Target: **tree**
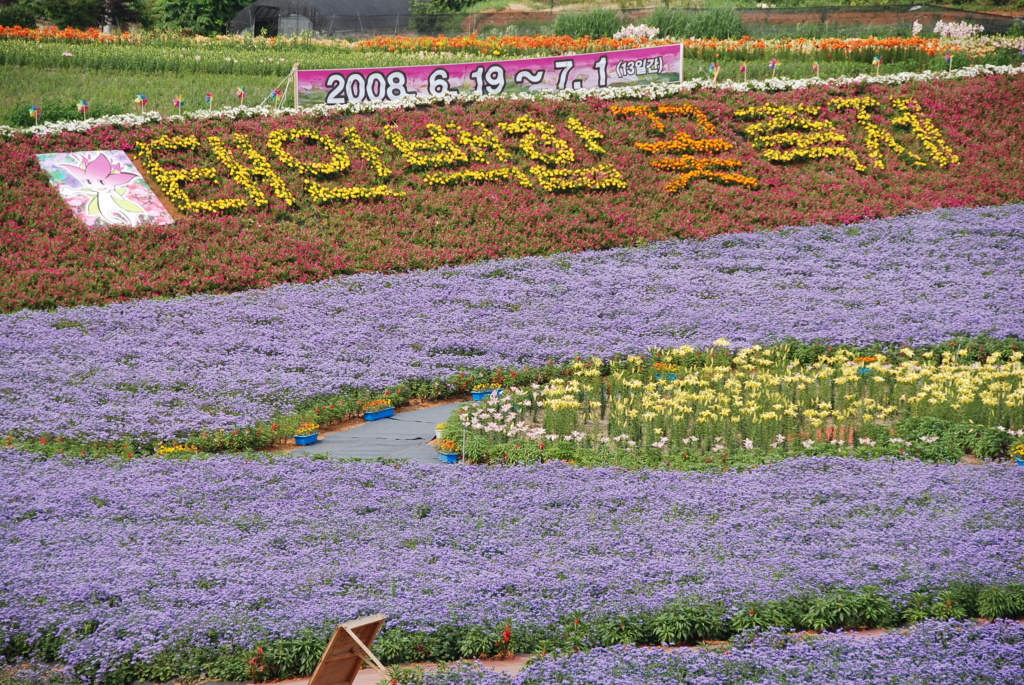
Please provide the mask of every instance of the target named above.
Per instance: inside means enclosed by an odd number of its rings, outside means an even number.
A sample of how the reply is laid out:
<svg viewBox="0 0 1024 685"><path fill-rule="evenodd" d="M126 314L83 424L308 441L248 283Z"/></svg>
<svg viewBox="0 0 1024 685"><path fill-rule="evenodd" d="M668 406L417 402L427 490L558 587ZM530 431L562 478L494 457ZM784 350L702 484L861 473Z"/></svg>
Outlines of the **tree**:
<svg viewBox="0 0 1024 685"><path fill-rule="evenodd" d="M249 4L249 0L156 0L154 12L158 17L158 23L165 27L191 31L198 34L211 35L223 33L226 23L230 20L243 8Z"/></svg>

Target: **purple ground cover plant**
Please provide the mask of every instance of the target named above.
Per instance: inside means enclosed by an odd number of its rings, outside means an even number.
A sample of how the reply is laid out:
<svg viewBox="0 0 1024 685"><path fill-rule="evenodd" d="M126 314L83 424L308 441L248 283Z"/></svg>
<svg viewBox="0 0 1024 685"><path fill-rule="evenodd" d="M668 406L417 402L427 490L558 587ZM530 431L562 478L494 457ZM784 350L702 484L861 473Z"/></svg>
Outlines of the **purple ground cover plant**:
<svg viewBox="0 0 1024 685"><path fill-rule="evenodd" d="M546 658L513 676L466 666L449 673L426 673L423 685L547 685L553 683L572 683L576 685L606 685L613 673L615 685L664 685L670 683L699 683L703 685L738 685L790 683L805 685L864 685L868 683L899 683L903 685L1015 685L1024 681L1024 627L1019 623L1002 621L982 626L953 621L921 624L907 634L891 633L874 640L858 640L846 634L811 640L796 640L782 633L766 634L734 645L729 652L699 651L666 651L654 648L614 647Z"/></svg>
<svg viewBox="0 0 1024 685"><path fill-rule="evenodd" d="M241 293L3 315L0 319L0 436L61 436L85 440L169 440L208 431L229 431L286 414L312 398L345 393L352 388L383 389L413 379L442 379L462 369L533 365L590 354L637 353L652 347L705 346L723 336L738 344L764 343L785 338L859 344L881 341L917 344L937 343L957 334L1024 335L1024 293L1019 255L1024 253L1024 204L976 209L944 210L841 227L817 226L656 243L640 248L504 260L404 274L359 274L313 284L289 285Z"/></svg>
<svg viewBox="0 0 1024 685"><path fill-rule="evenodd" d="M251 649L256 645L313 633L325 639L334 623L377 612L388 614L388 631L453 631L474 656L473 632L509 628L519 641L533 632L533 650L544 631L566 619L592 625L604 616L650 616L684 600L715 606L721 626L788 597L818 597L841 590L862 592L867 586L898 611L905 611L918 591L933 594L961 583L1009 587L1024 582L1024 549L1020 545L1024 469L1005 467L932 466L913 461L862 461L838 458L800 458L745 473L715 474L575 468L559 464L520 468L478 467L447 468L290 459L250 460L234 456L188 461L145 459L128 462L40 461L20 451L0 451L0 647L9 648L16 633L32 642L53 633L64 640L54 659L102 675L179 649ZM630 640L624 635L598 639L601 644Z"/></svg>

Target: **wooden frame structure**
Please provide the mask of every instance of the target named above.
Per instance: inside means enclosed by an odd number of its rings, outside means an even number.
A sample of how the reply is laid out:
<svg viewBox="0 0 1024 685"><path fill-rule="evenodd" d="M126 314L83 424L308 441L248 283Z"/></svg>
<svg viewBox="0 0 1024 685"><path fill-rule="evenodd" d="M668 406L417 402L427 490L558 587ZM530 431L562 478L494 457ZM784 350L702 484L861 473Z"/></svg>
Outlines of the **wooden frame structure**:
<svg viewBox="0 0 1024 685"><path fill-rule="evenodd" d="M391 678L386 669L370 649L386 618L385 614L378 614L345 623L338 626L330 640L319 663L307 685L352 685L365 660L384 678Z"/></svg>

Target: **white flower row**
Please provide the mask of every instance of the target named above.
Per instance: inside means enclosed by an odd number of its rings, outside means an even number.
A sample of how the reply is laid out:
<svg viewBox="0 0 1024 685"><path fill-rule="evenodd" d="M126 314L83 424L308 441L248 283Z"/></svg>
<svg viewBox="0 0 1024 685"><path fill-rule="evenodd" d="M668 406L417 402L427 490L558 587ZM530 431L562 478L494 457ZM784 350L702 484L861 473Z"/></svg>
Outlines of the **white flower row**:
<svg viewBox="0 0 1024 685"><path fill-rule="evenodd" d="M496 99L535 100L541 99L572 100L595 98L604 100L623 99L653 100L680 93L704 89L743 91L784 91L852 84L876 84L893 85L916 81L967 78L992 75L1014 75L1024 73L1024 64L1017 66L976 65L948 71L905 72L886 75L864 75L823 79L815 77L805 79L773 78L758 81L740 82L729 80L714 84L708 79L638 86L523 93L507 95L481 95L474 93L451 92L443 96L417 95L390 101L335 105L324 104L297 108L258 106L243 106L213 110L193 110L181 114L163 115L156 111L54 122L23 128L0 126L0 137L9 137L19 134L39 136L65 132L85 132L97 127L107 125L127 127L140 126L165 120L170 121L249 118L298 114L333 116L391 109L414 109L420 106L471 102Z"/></svg>

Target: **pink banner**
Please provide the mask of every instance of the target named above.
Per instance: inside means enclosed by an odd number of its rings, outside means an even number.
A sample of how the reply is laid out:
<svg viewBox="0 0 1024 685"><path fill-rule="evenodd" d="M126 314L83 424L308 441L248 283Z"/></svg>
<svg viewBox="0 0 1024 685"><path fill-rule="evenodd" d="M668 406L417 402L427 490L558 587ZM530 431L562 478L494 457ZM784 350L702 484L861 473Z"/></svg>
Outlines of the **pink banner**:
<svg viewBox="0 0 1024 685"><path fill-rule="evenodd" d="M443 96L455 92L474 92L487 95L556 90L571 90L681 82L681 45L664 46L578 55L490 62L388 68L297 71L297 91L300 105L361 103L394 100L415 95Z"/></svg>
<svg viewBox="0 0 1024 685"><path fill-rule="evenodd" d="M158 225L174 224L173 219L124 152L120 150L68 153L49 153L36 155L41 166L49 175L51 184L55 186L77 217L90 227L117 225L139 226L147 224Z"/></svg>

